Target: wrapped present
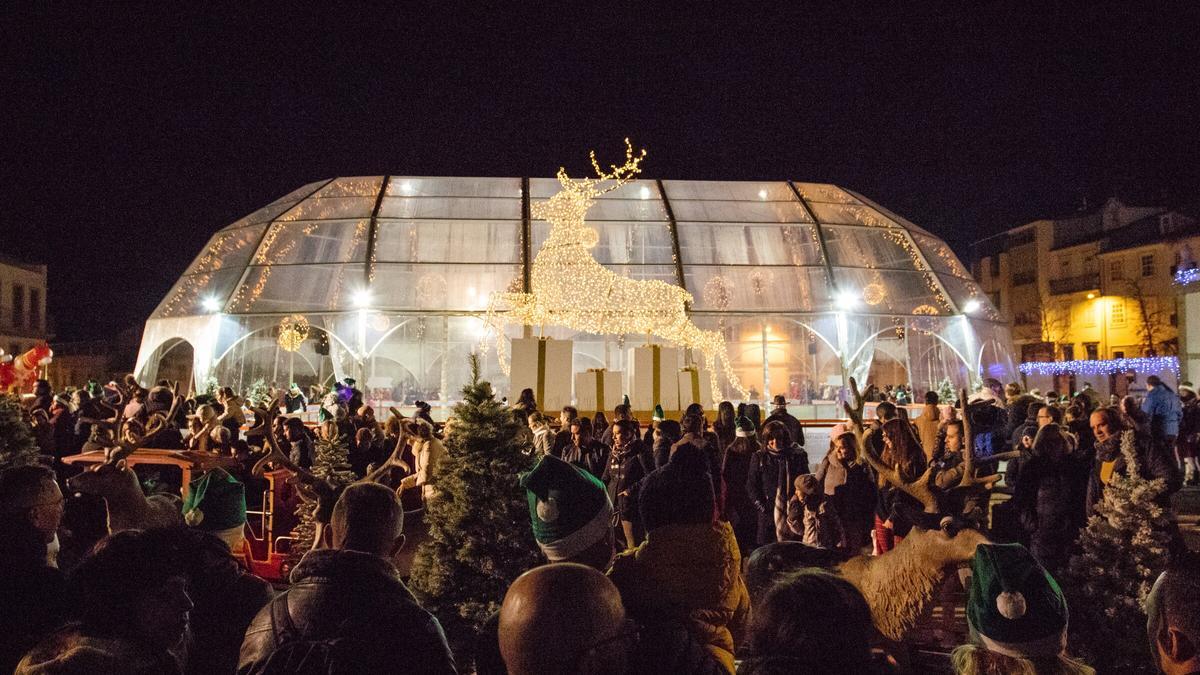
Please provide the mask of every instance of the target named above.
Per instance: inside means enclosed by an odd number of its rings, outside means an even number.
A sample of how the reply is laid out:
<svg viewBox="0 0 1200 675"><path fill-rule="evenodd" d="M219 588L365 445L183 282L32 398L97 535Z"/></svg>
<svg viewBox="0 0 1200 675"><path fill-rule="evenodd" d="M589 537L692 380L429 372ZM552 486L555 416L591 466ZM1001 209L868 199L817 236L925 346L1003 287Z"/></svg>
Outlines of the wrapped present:
<svg viewBox="0 0 1200 675"><path fill-rule="evenodd" d="M652 345L633 349L630 392L633 409L641 413L653 410L656 405L661 405L664 411L679 411L678 371L680 364L680 351L675 348Z"/></svg>
<svg viewBox="0 0 1200 675"><path fill-rule="evenodd" d="M553 411L571 405L571 381L573 353L573 341L544 338L518 338L512 340L511 385L510 401L516 401L524 388L532 389L539 409Z"/></svg>
<svg viewBox="0 0 1200 675"><path fill-rule="evenodd" d="M715 403L713 397L710 371L700 369L695 366L689 366L682 369L678 372L679 403L682 410L692 403L699 403L707 410L715 409Z"/></svg>
<svg viewBox="0 0 1200 675"><path fill-rule="evenodd" d="M586 372L575 374L575 389L576 407L581 411L593 412L598 411L610 411L623 400L623 371L610 371L602 369L590 369Z"/></svg>

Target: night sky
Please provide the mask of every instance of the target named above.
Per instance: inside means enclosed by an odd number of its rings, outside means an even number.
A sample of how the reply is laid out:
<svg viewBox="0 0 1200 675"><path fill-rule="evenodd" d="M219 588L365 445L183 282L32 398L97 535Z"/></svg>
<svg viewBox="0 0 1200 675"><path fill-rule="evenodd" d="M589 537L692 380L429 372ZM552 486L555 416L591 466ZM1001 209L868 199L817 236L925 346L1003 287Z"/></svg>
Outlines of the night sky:
<svg viewBox="0 0 1200 675"><path fill-rule="evenodd" d="M1132 203L1185 203L1200 198L1200 10L1135 12L1139 2L1037 16L999 2L948 11L887 6L884 14L798 7L785 13L766 2L716 10L701 2L679 13L654 12L646 3L580 15L549 4L517 13L441 3L390 14L329 9L301 16L274 11L264 3L220 15L203 3L80 9L75 3L45 3L38 13L7 4L0 12L0 253L50 265L49 310L60 338L103 337L143 321L215 230L305 183L333 176L385 174L549 177L561 163L582 174L589 148L617 157L624 135L648 149L645 176L682 179L789 179L834 182L854 189L947 239L965 259L972 240L1033 219L1065 215L1115 194Z"/></svg>

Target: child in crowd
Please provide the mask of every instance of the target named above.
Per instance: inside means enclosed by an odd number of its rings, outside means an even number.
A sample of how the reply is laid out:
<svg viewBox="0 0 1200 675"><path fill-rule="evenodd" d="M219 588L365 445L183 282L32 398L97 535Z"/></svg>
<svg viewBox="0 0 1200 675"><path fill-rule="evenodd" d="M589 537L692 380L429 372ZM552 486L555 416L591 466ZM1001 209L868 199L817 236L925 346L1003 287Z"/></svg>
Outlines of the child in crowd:
<svg viewBox="0 0 1200 675"><path fill-rule="evenodd" d="M812 474L803 474L794 479L794 494L789 500L787 517L789 530L794 539L813 547L832 549L844 548L846 544L846 536L839 517L831 503L826 501L822 483Z"/></svg>

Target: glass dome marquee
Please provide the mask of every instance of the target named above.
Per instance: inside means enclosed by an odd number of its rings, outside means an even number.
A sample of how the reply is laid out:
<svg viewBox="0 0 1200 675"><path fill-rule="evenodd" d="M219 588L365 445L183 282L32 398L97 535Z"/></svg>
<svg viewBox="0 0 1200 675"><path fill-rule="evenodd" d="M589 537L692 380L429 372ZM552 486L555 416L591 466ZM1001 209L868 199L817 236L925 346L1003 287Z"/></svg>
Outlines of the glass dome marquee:
<svg viewBox="0 0 1200 675"><path fill-rule="evenodd" d="M164 360L184 358L199 389L212 379L244 389L257 381L308 384L351 376L383 400L452 400L470 375L467 357L485 337L484 315L492 292L528 289L530 265L549 233L550 224L532 218L530 205L559 191L556 178L375 177L335 178L307 185L218 231L168 293L147 322L136 370L142 380L157 379ZM1013 377L1008 332L989 300L943 240L854 192L832 185L788 181L768 182L634 180L596 200L586 217L599 236L592 256L617 274L634 279L660 279L691 292L690 316L698 327L722 331L736 373L754 397L820 398L850 375L877 383L910 384L919 392L948 384L961 388L980 376ZM646 342L643 335L584 335L547 325L545 334L575 340L575 372L598 367L627 371L628 348ZM295 351L286 351L278 338L281 320L303 316L310 332ZM483 371L504 392L507 378L486 358Z"/></svg>

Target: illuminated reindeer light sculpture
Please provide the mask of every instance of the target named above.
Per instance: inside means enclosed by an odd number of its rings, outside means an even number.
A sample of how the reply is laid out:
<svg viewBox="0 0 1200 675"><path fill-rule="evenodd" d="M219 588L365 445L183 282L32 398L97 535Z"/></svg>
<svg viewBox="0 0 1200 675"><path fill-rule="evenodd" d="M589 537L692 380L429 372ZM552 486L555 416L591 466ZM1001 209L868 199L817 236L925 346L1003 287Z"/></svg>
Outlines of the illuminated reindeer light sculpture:
<svg viewBox="0 0 1200 675"><path fill-rule="evenodd" d="M532 216L550 222L551 232L534 259L531 271L531 293L497 292L491 296L485 321L490 332L494 332L500 365L507 374L509 367L502 330L507 323L530 326L556 325L593 334L643 334L657 336L675 345L699 352L710 375L713 394L719 397L718 362L731 385L744 398L749 398L730 365L723 336L719 332L702 330L687 317L687 308L694 298L683 288L657 280L634 280L619 275L597 262L590 251L600 240L597 231L585 224L585 215L599 195L618 189L638 174L646 150L635 153L627 138L625 164L603 171L593 152L589 155L597 177L571 180L563 167L556 174L562 189L547 201L532 205Z"/></svg>

